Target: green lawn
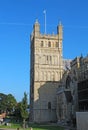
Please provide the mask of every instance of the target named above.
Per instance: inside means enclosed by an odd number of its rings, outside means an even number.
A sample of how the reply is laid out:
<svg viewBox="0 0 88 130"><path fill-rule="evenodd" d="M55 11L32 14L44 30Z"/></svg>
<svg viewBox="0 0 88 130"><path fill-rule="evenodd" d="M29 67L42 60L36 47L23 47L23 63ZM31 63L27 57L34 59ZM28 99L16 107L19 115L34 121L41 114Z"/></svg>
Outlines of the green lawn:
<svg viewBox="0 0 88 130"><path fill-rule="evenodd" d="M39 125L31 127L34 129L32 130L64 130L64 129L58 126L37 126Z"/></svg>
<svg viewBox="0 0 88 130"><path fill-rule="evenodd" d="M20 130L30 130L31 126L32 128L32 130L64 130L64 129L58 126L54 126L48 125L50 126L46 125L38 125L34 124L29 126L29 127L24 129L18 124L11 124L11 126L0 126L0 128L10 128L8 129L12 128L17 130L18 127L19 129Z"/></svg>

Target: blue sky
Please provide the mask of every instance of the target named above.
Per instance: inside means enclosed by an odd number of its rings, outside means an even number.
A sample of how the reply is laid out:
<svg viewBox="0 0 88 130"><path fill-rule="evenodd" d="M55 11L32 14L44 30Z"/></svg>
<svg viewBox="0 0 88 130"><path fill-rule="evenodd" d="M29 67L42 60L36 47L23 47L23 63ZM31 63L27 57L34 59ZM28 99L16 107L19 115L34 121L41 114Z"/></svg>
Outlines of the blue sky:
<svg viewBox="0 0 88 130"><path fill-rule="evenodd" d="M46 30L48 34L56 33L57 31L57 26L60 20L62 22L63 26L63 57L67 59L72 59L76 57L81 55L81 52L84 56L87 54L88 50L88 1L86 0L0 0L0 92L3 93L8 94L10 93L14 95L17 101L22 101L21 100L25 91L29 97L30 73L29 75L30 69L30 33L32 32L32 28L34 23L37 18L39 22L41 29L41 33L44 33L44 17L43 10L46 9Z"/></svg>

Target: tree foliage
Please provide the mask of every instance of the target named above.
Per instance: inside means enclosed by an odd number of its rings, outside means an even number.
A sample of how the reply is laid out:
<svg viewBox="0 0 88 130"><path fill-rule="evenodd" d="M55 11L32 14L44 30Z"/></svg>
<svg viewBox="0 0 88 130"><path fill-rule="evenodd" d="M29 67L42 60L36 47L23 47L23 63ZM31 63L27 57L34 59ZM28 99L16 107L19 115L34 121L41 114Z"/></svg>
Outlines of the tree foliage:
<svg viewBox="0 0 88 130"><path fill-rule="evenodd" d="M27 95L24 91L24 96L21 103L21 114L22 118L26 120L28 117L28 110L27 112L28 104Z"/></svg>
<svg viewBox="0 0 88 130"><path fill-rule="evenodd" d="M17 103L17 102L14 96L11 94L5 95L7 94L0 93L0 113L5 112L10 113L8 114L14 115L14 116L17 121L21 121L19 120L23 121L23 127L25 127L25 122L28 117L28 113L29 115L28 110L28 101L26 92L24 92L24 96L21 102Z"/></svg>
<svg viewBox="0 0 88 130"><path fill-rule="evenodd" d="M1 113L7 110L6 101L6 97L8 96L2 93L0 93L0 113Z"/></svg>
<svg viewBox="0 0 88 130"><path fill-rule="evenodd" d="M9 113L13 111L17 103L17 102L13 95L11 94L5 95L7 94L0 93L0 113L5 112L9 112Z"/></svg>
<svg viewBox="0 0 88 130"><path fill-rule="evenodd" d="M17 121L18 121L22 120L21 113L21 108L20 110L21 106L21 102L17 103L17 104L15 108L14 115Z"/></svg>
<svg viewBox="0 0 88 130"><path fill-rule="evenodd" d="M28 117L28 110L27 112L28 104L27 95L24 91L24 96L21 102L18 103L15 110L15 115L17 120L22 120L23 122L24 127L25 126L25 122Z"/></svg>
<svg viewBox="0 0 88 130"><path fill-rule="evenodd" d="M11 112L13 112L17 104L17 102L13 95L12 94L8 94L7 97L7 110Z"/></svg>

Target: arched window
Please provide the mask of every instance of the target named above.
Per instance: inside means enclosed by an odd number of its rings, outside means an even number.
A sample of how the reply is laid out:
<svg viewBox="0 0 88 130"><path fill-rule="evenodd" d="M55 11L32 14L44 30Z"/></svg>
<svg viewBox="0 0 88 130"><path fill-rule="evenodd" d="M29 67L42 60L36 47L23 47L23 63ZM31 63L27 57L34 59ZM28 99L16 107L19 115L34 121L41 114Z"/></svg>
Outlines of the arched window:
<svg viewBox="0 0 88 130"><path fill-rule="evenodd" d="M45 46L43 45L43 41L41 41L41 47Z"/></svg>
<svg viewBox="0 0 88 130"><path fill-rule="evenodd" d="M56 47L58 47L58 42L56 42Z"/></svg>
<svg viewBox="0 0 88 130"><path fill-rule="evenodd" d="M48 109L51 109L51 102L48 102Z"/></svg>
<svg viewBox="0 0 88 130"><path fill-rule="evenodd" d="M48 47L51 47L51 42L49 40L48 45Z"/></svg>

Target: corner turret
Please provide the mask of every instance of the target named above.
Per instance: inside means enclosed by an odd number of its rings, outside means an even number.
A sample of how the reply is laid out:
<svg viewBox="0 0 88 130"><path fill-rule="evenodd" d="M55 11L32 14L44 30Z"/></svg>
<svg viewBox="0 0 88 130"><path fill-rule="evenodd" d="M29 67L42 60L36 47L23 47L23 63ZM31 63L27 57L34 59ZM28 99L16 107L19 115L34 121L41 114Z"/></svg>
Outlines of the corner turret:
<svg viewBox="0 0 88 130"><path fill-rule="evenodd" d="M57 33L59 36L59 40L62 40L63 38L63 27L61 23L61 21L57 27Z"/></svg>
<svg viewBox="0 0 88 130"><path fill-rule="evenodd" d="M36 21L33 27L34 29L34 35L37 36L40 34L40 25L37 19L36 20Z"/></svg>

